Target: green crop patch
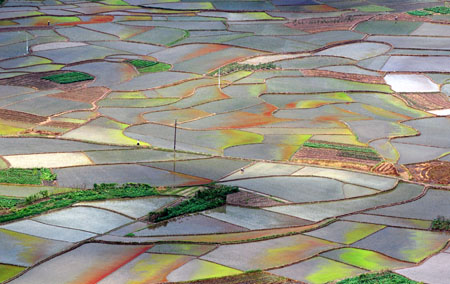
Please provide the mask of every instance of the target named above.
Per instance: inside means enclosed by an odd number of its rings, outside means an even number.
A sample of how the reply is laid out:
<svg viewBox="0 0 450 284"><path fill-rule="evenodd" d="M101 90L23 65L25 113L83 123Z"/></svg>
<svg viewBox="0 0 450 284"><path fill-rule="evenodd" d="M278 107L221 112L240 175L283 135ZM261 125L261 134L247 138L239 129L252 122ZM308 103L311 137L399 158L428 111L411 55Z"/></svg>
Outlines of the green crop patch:
<svg viewBox="0 0 450 284"><path fill-rule="evenodd" d="M56 180L56 175L52 173L49 169L44 168L26 169L10 168L8 169L0 170L0 183L22 184L26 184L39 185L44 181L51 181Z"/></svg>
<svg viewBox="0 0 450 284"><path fill-rule="evenodd" d="M39 193L28 197L24 202L0 216L0 223L18 219L43 213L50 210L68 207L78 202L86 201L103 200L117 198L132 198L159 195L158 191L152 186L145 184L128 183L120 186L116 184L94 184L94 189L90 190L82 190L55 195L50 195L45 191Z"/></svg>
<svg viewBox="0 0 450 284"><path fill-rule="evenodd" d="M216 208L222 206L226 203L226 196L229 194L234 193L239 191L237 186L215 185L203 190L197 191L193 197L187 200L182 202L175 206L166 208L160 212L149 212L149 219L156 222L163 221L168 219L186 214L200 212L209 209Z"/></svg>
<svg viewBox="0 0 450 284"><path fill-rule="evenodd" d="M432 13L427 11L419 10L414 10L416 11L412 11L406 12L409 14L415 16L428 16L434 14Z"/></svg>
<svg viewBox="0 0 450 284"><path fill-rule="evenodd" d="M162 63L162 62L143 60L138 59L135 59L131 60L127 60L126 62L134 66L141 73L149 73L160 72L170 70L171 66L170 64Z"/></svg>
<svg viewBox="0 0 450 284"><path fill-rule="evenodd" d="M230 74L234 72L241 71L248 71L265 70L276 69L277 67L275 64L271 63L263 63L255 65L247 64L242 64L238 63L234 62L236 63L232 63L220 68L220 70L221 75L225 75ZM219 69L218 69L214 71L208 74L208 75L212 76L218 74L219 70Z"/></svg>
<svg viewBox="0 0 450 284"><path fill-rule="evenodd" d="M411 280L397 274L390 272L384 272L386 273L368 274L363 274L356 277L350 278L338 282L335 284L418 284L418 282Z"/></svg>
<svg viewBox="0 0 450 284"><path fill-rule="evenodd" d="M306 147L317 148L322 148L339 150L343 151L356 152L366 153L371 154L375 154L376 156L377 152L376 151L370 148L359 147L349 146L330 144L324 143L306 142L302 145Z"/></svg>
<svg viewBox="0 0 450 284"><path fill-rule="evenodd" d="M450 14L450 8L448 7L440 6L436 6L438 7L427 8L423 9L426 11L433 12L433 13L446 14Z"/></svg>
<svg viewBox="0 0 450 284"><path fill-rule="evenodd" d="M40 78L46 80L47 80L61 84L66 84L84 81L91 80L95 79L94 78L94 77L88 74L81 72L70 72L66 73L51 75Z"/></svg>

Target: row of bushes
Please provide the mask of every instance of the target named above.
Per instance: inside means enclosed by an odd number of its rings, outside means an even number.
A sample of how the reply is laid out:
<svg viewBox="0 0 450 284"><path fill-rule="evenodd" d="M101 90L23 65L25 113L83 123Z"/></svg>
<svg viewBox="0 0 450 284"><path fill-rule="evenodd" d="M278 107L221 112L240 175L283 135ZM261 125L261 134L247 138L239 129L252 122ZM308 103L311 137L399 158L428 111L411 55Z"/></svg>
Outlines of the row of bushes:
<svg viewBox="0 0 450 284"><path fill-rule="evenodd" d="M21 208L12 208L8 214L0 216L0 223L35 215L51 210L70 206L76 202L87 201L102 200L116 198L128 198L158 195L158 191L152 186L145 184L140 184L128 183L120 186L116 184L106 184L94 185L94 189L90 190L83 190L48 196L48 193L42 192L30 198L29 202L30 204ZM46 198L40 202L32 204L30 203L37 201L36 198Z"/></svg>
<svg viewBox="0 0 450 284"><path fill-rule="evenodd" d="M42 181L52 181L57 179L56 174L51 173L50 169L44 168L25 169L11 168L7 168L9 169L0 170L0 183L24 184L29 184L38 185L42 183Z"/></svg>
<svg viewBox="0 0 450 284"><path fill-rule="evenodd" d="M348 146L332 144L322 143L308 142L306 142L302 145L306 147L319 148L333 149L337 150L353 152L370 153L377 155L376 151L370 148L357 147L353 146Z"/></svg>
<svg viewBox="0 0 450 284"><path fill-rule="evenodd" d="M234 186L214 185L206 189L199 191L191 198L185 201L184 201L173 207L169 207L160 212L150 212L149 217L150 221L157 221L155 222L163 221L168 219L186 214L198 212L222 206L226 203L226 196L232 193L239 192L238 187Z"/></svg>
<svg viewBox="0 0 450 284"><path fill-rule="evenodd" d="M432 221L430 230L446 231L450 231L450 219L446 219L446 218L442 216L438 216L437 218Z"/></svg>
<svg viewBox="0 0 450 284"><path fill-rule="evenodd" d="M95 78L94 77L88 74L81 72L67 72L69 73L65 73L59 74L46 76L41 78L42 79L47 80L61 84L66 84L83 81L89 80L93 80Z"/></svg>
<svg viewBox="0 0 450 284"><path fill-rule="evenodd" d="M221 75L225 75L238 71L246 71L265 70L276 69L277 67L275 64L271 63L263 63L255 65L247 64L232 63L220 68L220 70ZM212 72L208 75L212 76L219 73L218 72L219 70L216 70Z"/></svg>

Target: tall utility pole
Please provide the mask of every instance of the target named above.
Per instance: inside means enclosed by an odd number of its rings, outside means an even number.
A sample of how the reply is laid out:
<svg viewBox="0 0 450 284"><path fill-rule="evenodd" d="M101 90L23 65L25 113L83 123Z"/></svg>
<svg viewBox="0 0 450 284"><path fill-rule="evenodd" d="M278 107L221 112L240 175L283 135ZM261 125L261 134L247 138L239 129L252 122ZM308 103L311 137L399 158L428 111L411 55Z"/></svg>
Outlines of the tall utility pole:
<svg viewBox="0 0 450 284"><path fill-rule="evenodd" d="M221 77L220 69L219 67L218 76L218 87L220 91L221 87L221 80L220 75Z"/></svg>
<svg viewBox="0 0 450 284"><path fill-rule="evenodd" d="M29 51L28 36L28 34L26 34L26 51L25 55L28 55Z"/></svg>
<svg viewBox="0 0 450 284"><path fill-rule="evenodd" d="M174 128L174 142L173 153L174 157L173 162L173 172L175 172L176 156L176 146L177 130L177 119L175 119ZM175 175L173 175L174 179L174 184L175 182Z"/></svg>
<svg viewBox="0 0 450 284"><path fill-rule="evenodd" d="M175 156L176 147L177 131L177 119L175 119L174 128L174 149L173 147L174 154L174 158Z"/></svg>

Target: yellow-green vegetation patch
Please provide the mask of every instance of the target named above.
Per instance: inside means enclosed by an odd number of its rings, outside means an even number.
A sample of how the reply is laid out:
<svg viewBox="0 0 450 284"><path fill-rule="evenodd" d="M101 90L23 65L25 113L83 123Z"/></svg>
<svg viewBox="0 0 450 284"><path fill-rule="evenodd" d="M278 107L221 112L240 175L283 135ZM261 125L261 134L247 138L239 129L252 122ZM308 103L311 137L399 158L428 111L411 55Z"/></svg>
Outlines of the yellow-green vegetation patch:
<svg viewBox="0 0 450 284"><path fill-rule="evenodd" d="M15 276L21 272L25 269L25 267L15 266L12 265L0 264L0 282L6 281L7 280Z"/></svg>
<svg viewBox="0 0 450 284"><path fill-rule="evenodd" d="M221 277L240 274L242 271L221 265L207 261L195 259L169 274L167 278L170 281L190 281L202 279L211 278Z"/></svg>
<svg viewBox="0 0 450 284"><path fill-rule="evenodd" d="M66 84L83 81L89 80L93 80L95 78L94 77L88 74L81 72L69 72L67 73L66 73L51 75L40 78L46 80L47 80L61 84Z"/></svg>
<svg viewBox="0 0 450 284"><path fill-rule="evenodd" d="M141 73L150 73L166 71L170 69L172 65L164 63L155 61L151 61L138 59L133 59L131 60L130 60L125 61L129 63L132 65Z"/></svg>
<svg viewBox="0 0 450 284"><path fill-rule="evenodd" d="M234 72L220 78L224 81L233 82L239 80L252 74L252 71L243 70L235 72Z"/></svg>
<svg viewBox="0 0 450 284"><path fill-rule="evenodd" d="M129 92L111 92L108 96L109 99L145 99L149 98L142 92L138 91L133 91Z"/></svg>
<svg viewBox="0 0 450 284"><path fill-rule="evenodd" d="M368 236L386 227L382 225L369 224L353 222L339 221L318 230L305 233L307 235L315 237L345 244L351 244Z"/></svg>
<svg viewBox="0 0 450 284"><path fill-rule="evenodd" d="M399 261L379 253L373 251L354 248L343 248L331 251L321 254L323 256L338 261L342 262L365 269L372 271L377 271L390 270L412 266L410 265L412 264L400 261Z"/></svg>
<svg viewBox="0 0 450 284"><path fill-rule="evenodd" d="M208 252L212 250L217 247L214 245L208 245L188 244L184 244L180 243L178 244L157 244L151 248L148 252L165 253L173 254L188 255L199 256Z"/></svg>
<svg viewBox="0 0 450 284"><path fill-rule="evenodd" d="M223 136L225 138L223 142L224 142L220 149L223 150L229 147L235 146L238 145L242 145L258 143L262 143L264 139L264 136L262 135L250 132L238 130L220 130L220 132Z"/></svg>
<svg viewBox="0 0 450 284"><path fill-rule="evenodd" d="M283 268L270 271L272 273L304 282L316 284L326 283L354 276L365 272L367 271L346 264L322 257L314 257L314 258L289 266Z"/></svg>
<svg viewBox="0 0 450 284"><path fill-rule="evenodd" d="M361 6L355 7L358 11L363 12L389 12L394 10L385 6L373 5L364 5L366 6Z"/></svg>
<svg viewBox="0 0 450 284"><path fill-rule="evenodd" d="M25 130L24 128L20 128L12 126L6 124L0 123L0 135L15 135L24 130Z"/></svg>

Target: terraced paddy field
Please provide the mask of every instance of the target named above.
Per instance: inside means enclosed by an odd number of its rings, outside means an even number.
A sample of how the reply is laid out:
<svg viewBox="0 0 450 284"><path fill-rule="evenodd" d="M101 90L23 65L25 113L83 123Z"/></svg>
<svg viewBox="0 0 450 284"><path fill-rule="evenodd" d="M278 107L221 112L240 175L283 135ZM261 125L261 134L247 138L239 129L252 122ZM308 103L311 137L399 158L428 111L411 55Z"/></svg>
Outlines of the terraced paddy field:
<svg viewBox="0 0 450 284"><path fill-rule="evenodd" d="M450 218L450 23L448 1L428 0L383 1L375 0L209 0L0 0L0 283L48 284L133 283L261 284L290 283L449 283L449 222Z"/></svg>

